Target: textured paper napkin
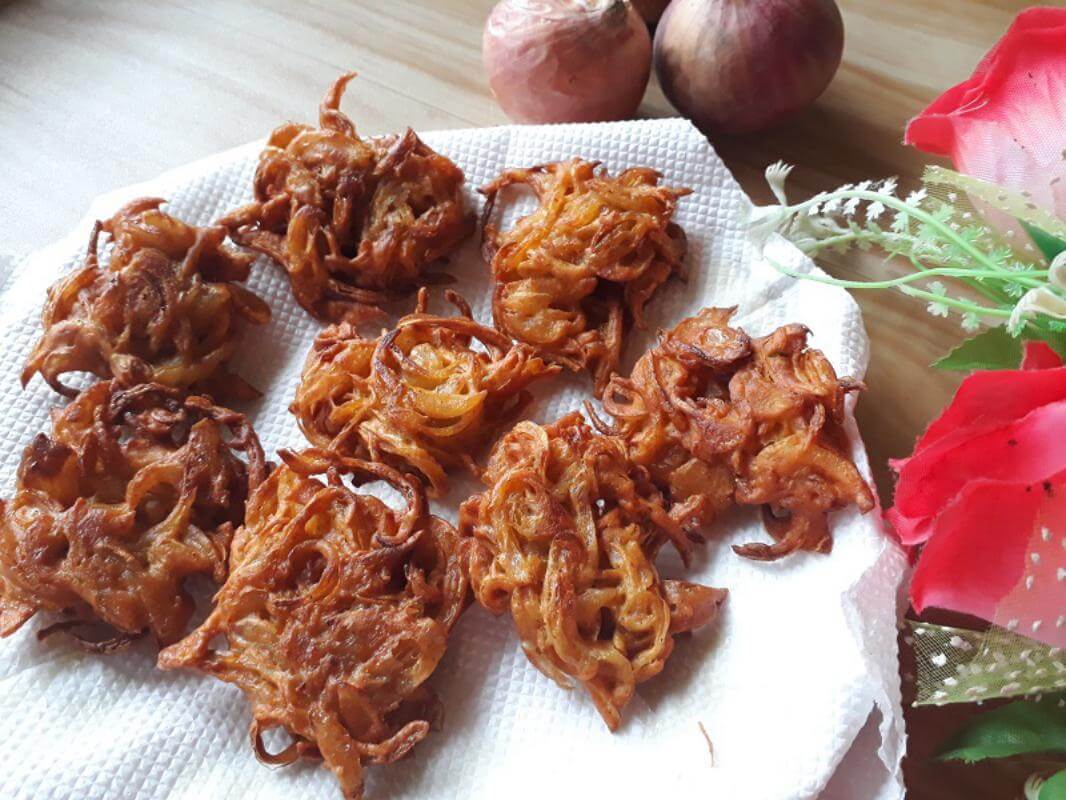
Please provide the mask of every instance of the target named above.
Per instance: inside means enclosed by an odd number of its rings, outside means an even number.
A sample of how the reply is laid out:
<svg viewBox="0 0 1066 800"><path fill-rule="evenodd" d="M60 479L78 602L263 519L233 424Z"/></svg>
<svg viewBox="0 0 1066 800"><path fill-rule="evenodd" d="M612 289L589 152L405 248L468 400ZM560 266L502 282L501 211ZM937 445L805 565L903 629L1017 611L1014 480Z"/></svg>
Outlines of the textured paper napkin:
<svg viewBox="0 0 1066 800"><path fill-rule="evenodd" d="M801 554L772 565L742 560L728 545L767 537L754 512L725 519L687 577L731 590L719 623L679 642L660 677L640 686L619 733L610 735L582 690L564 691L533 668L521 652L510 622L473 606L459 624L432 683L446 706L444 730L430 736L407 761L370 770L368 798L636 797L650 791L663 796L781 800L812 797L899 798L903 729L896 664L896 596L904 561L879 528L876 516L844 511L831 520L835 543L831 556ZM0 798L336 798L340 794L330 773L314 765L271 770L258 765L248 745L249 710L237 688L188 672L159 672L147 641L107 658L82 655L58 636L39 644L34 621L0 647ZM805 322L840 374L863 375L869 348L857 306L843 290L785 278L761 261L743 233L750 202L705 139L684 120L608 124L501 128L429 133L424 138L464 168L470 188L483 184L502 169L575 156L601 160L613 171L640 164L660 169L666 183L693 187L676 215L689 238L688 283L672 282L653 299L647 314L652 326L668 327L706 305L739 306L737 321L755 336L789 321ZM82 259L90 225L135 196L167 197L171 214L202 225L249 199L259 142L99 198L72 235L6 269L0 279L0 408L0 492L10 492L21 451L61 400L36 379L25 392L18 385L20 367L39 330L39 315L48 285ZM319 325L295 304L279 271L262 261L249 285L271 304L273 320L247 337L235 368L266 394L248 409L267 451L303 445L288 409L306 352ZM579 407L590 391L587 376L570 376L535 387L538 398L529 415L544 422ZM489 320L490 288L473 240L452 261L458 284L479 319ZM771 243L775 259L802 271L815 268L798 251L779 239ZM437 512L454 520L456 504L476 486L459 479ZM651 330L628 340L625 370L654 338ZM868 475L866 458L853 421L850 426L857 462ZM825 789L850 748L849 766Z"/></svg>

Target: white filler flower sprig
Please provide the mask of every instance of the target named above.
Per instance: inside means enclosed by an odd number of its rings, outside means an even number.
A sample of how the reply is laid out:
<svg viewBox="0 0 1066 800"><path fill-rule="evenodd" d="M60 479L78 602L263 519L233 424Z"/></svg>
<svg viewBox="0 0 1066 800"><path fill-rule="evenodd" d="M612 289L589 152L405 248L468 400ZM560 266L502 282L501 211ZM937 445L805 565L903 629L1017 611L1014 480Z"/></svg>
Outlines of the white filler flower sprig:
<svg viewBox="0 0 1066 800"><path fill-rule="evenodd" d="M1062 343L1066 325L1066 223L1028 201L1023 195L938 167L926 168L922 188L901 198L895 178L849 184L790 205L784 187L792 168L778 161L766 170L766 178L779 204L754 208L749 225L756 243L761 247L772 233L780 233L812 258L826 251L844 252L852 248L881 250L886 256L903 258L915 271L889 280L845 280L817 274L798 273L768 258L771 264L786 275L852 289L894 289L926 302L928 312L939 317L957 316L963 328L972 334L984 326L1002 327L1012 336ZM969 292L951 291L945 279L967 286Z"/></svg>

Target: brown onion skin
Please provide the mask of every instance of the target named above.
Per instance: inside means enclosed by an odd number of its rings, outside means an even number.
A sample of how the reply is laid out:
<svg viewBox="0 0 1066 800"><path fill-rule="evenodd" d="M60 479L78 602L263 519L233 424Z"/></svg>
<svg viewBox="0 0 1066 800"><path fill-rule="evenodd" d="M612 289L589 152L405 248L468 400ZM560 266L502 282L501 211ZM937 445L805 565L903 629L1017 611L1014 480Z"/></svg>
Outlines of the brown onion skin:
<svg viewBox="0 0 1066 800"><path fill-rule="evenodd" d="M518 123L539 123L611 121L632 118L641 102L651 70L651 37L639 13L627 0L502 0L494 8L486 23L483 36L483 58L492 92L508 117Z"/></svg>
<svg viewBox="0 0 1066 800"><path fill-rule="evenodd" d="M704 133L736 135L755 132L772 126L813 102L827 87L841 64L845 28L835 0L673 0L661 19L655 36L654 63L664 93L679 112L693 121Z"/></svg>

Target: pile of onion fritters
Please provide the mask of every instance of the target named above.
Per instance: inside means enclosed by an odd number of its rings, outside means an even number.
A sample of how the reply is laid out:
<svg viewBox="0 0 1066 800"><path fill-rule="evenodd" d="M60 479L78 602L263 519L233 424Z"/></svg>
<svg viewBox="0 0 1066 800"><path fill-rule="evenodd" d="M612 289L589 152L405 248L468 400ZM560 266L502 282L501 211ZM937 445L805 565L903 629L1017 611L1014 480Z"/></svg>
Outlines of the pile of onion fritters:
<svg viewBox="0 0 1066 800"><path fill-rule="evenodd" d="M471 596L495 615L509 612L529 661L562 686L584 686L609 729L616 730L637 685L661 673L679 637L714 621L726 591L662 575L657 562L667 545L685 566L720 514L736 506L759 506L774 542L739 545L738 554L760 560L831 548L828 513L851 505L869 511L874 496L853 462L845 427L845 397L862 385L838 376L799 324L754 339L729 323L735 310L710 308L680 323L639 359L628 378L617 374L627 329L645 325L646 304L672 276L682 276L687 241L674 213L688 189L662 186L657 171L637 166L614 175L581 158L507 171L485 186L483 253L491 279L493 328L480 323L458 293L443 292L458 314L431 314L429 285L449 279L436 268L474 231L475 219L464 203L462 170L412 133L364 139L338 107L350 73L326 93L317 128L289 123L273 131L254 177L254 201L207 227L195 227L161 210L160 199L137 199L94 228L85 265L51 288L43 317L44 332L22 372L24 384L37 374L71 401L25 449L14 495L0 504L0 636L10 635L38 611L58 616L39 636L64 630L94 652L111 652L148 633L160 644L159 667L195 669L240 687L252 706L251 738L258 758L273 766L322 759L351 800L364 796L364 767L404 758L441 720L442 708L428 683ZM245 327L269 321L268 306L246 287L255 256L226 242L227 238L280 264L301 307L329 325L314 339L290 409L311 446L269 465L248 419L210 398L248 401L259 393L229 369ZM521 420L536 387L564 370L589 373L606 417L571 413L545 425ZM442 498L459 469L481 479L485 487L459 507L459 529L429 513L427 497ZM491 217L502 192L518 184L534 190L535 209L502 231ZM196 603L187 581L198 576L218 587L204 622L189 631ZM358 487L382 481L405 501L396 509ZM414 309L388 326L387 305L417 292ZM74 372L100 379L82 391L60 380ZM284 729L290 743L271 753L263 734Z"/></svg>

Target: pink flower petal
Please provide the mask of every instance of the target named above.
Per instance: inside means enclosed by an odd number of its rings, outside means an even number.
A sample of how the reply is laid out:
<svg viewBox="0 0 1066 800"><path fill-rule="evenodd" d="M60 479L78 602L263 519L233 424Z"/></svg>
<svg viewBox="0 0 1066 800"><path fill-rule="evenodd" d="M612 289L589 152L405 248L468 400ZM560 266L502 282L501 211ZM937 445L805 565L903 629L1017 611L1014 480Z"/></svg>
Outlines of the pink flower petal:
<svg viewBox="0 0 1066 800"><path fill-rule="evenodd" d="M915 519L935 516L974 480L983 480L1021 484L1039 483L1066 470L1066 447L1062 446L1063 433L1066 429L1066 400L1060 400L1034 410L1020 419L961 439L949 435L917 452L901 470L895 496L895 510L904 517ZM1039 373L1012 373L1016 375L1043 375Z"/></svg>
<svg viewBox="0 0 1066 800"><path fill-rule="evenodd" d="M913 518L904 516L897 508L894 507L885 512L885 517L900 543L909 547L927 541L933 533L934 516Z"/></svg>
<svg viewBox="0 0 1066 800"><path fill-rule="evenodd" d="M1066 476L1059 476L1060 480L1053 482L1053 490L1042 498L1035 521L1032 526L1024 559L1024 573L1011 591L999 599L994 613L989 619L1000 626L1014 629L1028 637L1042 641L1053 647L1066 648L1066 569L1066 547L1062 546L1066 533Z"/></svg>
<svg viewBox="0 0 1066 800"><path fill-rule="evenodd" d="M937 420L930 425L915 447L915 454L943 439L962 440L982 431L1009 423L1048 403L1066 399L1066 367L1039 371L1026 371L1004 370L975 372L963 381L952 401Z"/></svg>
<svg viewBox="0 0 1066 800"><path fill-rule="evenodd" d="M998 604L1019 582L1025 568L1025 556L1039 506L1045 495L1042 487L980 480L969 483L941 513L936 524L936 533L923 548L910 587L911 602L918 614L930 606L972 614L989 620L993 618Z"/></svg>
<svg viewBox="0 0 1066 800"><path fill-rule="evenodd" d="M1008 31L980 63L971 78L946 91L908 125L904 142L931 153L950 156L958 170L988 181L1028 192L1035 202L1062 216L1066 215L1066 163L1062 155L1066 145L1066 9L1036 8L1020 13Z"/></svg>

